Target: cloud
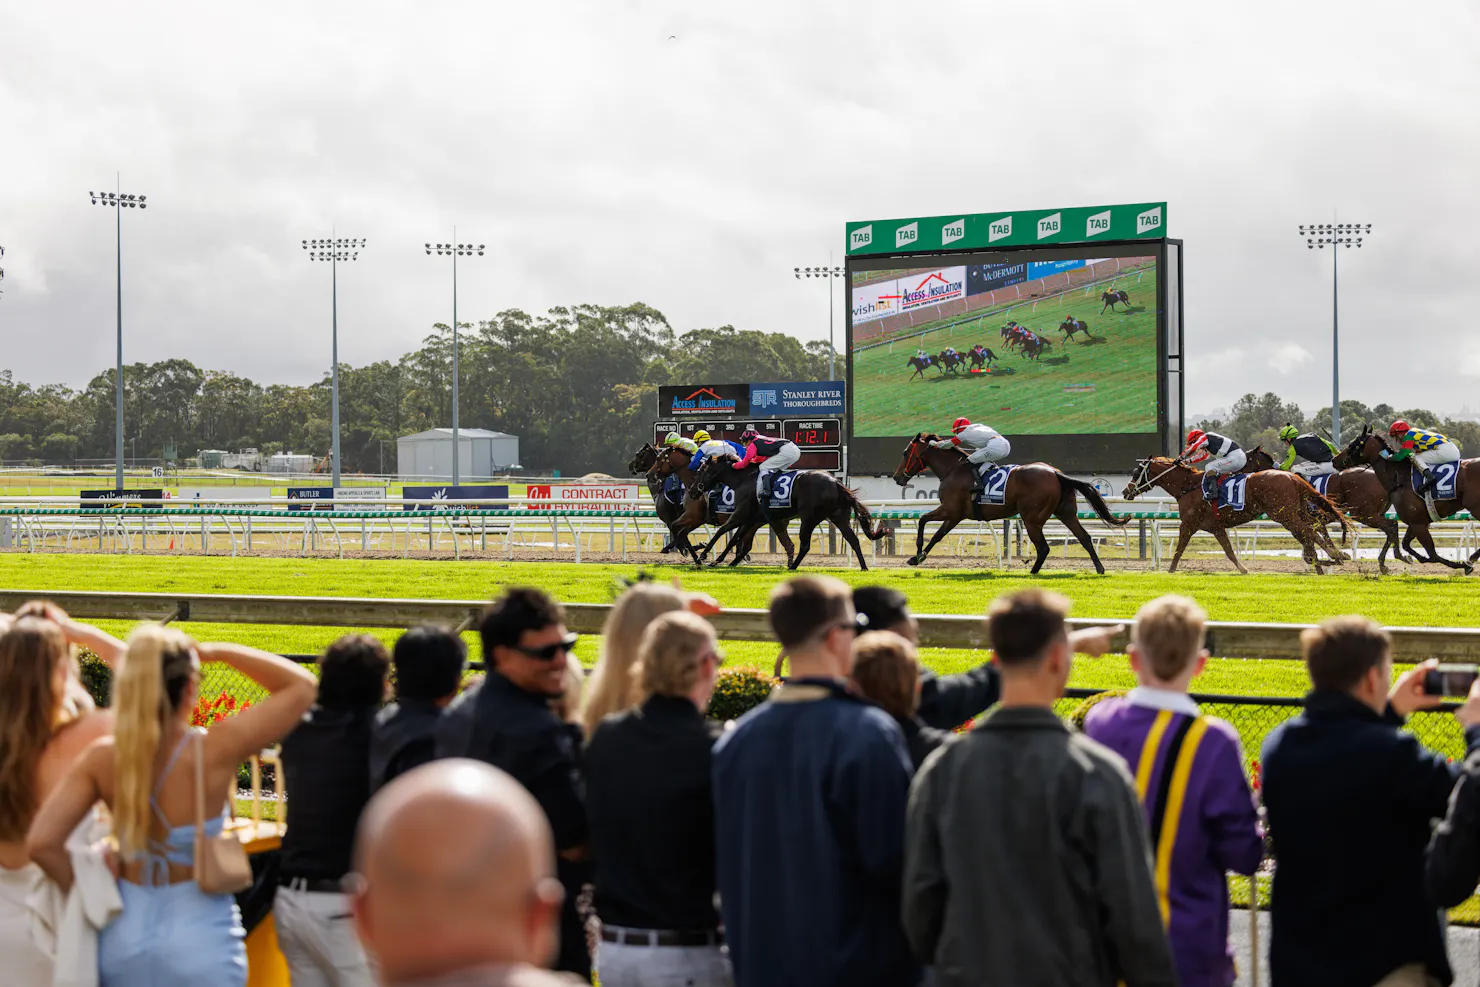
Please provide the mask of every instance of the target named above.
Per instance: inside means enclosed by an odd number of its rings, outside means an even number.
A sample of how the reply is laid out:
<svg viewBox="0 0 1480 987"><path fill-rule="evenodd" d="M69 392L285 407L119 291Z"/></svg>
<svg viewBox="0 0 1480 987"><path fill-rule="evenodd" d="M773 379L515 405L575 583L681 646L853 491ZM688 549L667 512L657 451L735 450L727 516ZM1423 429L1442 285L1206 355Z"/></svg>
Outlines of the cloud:
<svg viewBox="0 0 1480 987"><path fill-rule="evenodd" d="M1287 342L1274 345L1269 351L1267 361L1268 366L1279 374L1287 376L1298 371L1302 366L1312 360L1312 354L1304 347L1297 343Z"/></svg>

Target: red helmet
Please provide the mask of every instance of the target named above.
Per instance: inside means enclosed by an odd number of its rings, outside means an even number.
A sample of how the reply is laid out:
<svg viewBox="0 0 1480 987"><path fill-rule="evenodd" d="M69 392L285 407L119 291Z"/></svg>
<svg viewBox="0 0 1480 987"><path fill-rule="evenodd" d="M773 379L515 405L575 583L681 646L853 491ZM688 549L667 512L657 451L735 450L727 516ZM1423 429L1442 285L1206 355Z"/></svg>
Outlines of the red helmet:
<svg viewBox="0 0 1480 987"><path fill-rule="evenodd" d="M1393 436L1400 436L1410 431L1410 426L1406 421L1398 420L1392 423L1389 430L1389 434Z"/></svg>
<svg viewBox="0 0 1480 987"><path fill-rule="evenodd" d="M1203 430L1194 428L1188 433L1187 442L1189 446L1201 441L1205 438L1205 434Z"/></svg>
<svg viewBox="0 0 1480 987"><path fill-rule="evenodd" d="M963 430L972 424L966 417L958 417L952 424L952 430L954 434L958 434Z"/></svg>

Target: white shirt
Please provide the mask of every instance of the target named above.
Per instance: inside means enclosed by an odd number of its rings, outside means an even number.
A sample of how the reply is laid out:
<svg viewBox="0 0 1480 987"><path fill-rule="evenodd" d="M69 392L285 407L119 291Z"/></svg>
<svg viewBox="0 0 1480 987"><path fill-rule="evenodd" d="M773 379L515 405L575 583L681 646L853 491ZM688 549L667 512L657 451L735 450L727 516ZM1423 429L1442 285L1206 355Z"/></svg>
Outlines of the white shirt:
<svg viewBox="0 0 1480 987"><path fill-rule="evenodd" d="M724 454L733 454L734 450L725 440L711 439L700 445L698 450L703 456L707 457Z"/></svg>
<svg viewBox="0 0 1480 987"><path fill-rule="evenodd" d="M1200 707L1186 693L1146 686L1139 686L1132 689L1127 696L1128 703L1145 708L1170 711L1196 717L1201 715Z"/></svg>
<svg viewBox="0 0 1480 987"><path fill-rule="evenodd" d="M971 424L953 437L942 439L931 444L938 448L947 448L955 446L962 446L969 450L975 450L983 447L992 440L1001 437L997 431L983 424Z"/></svg>

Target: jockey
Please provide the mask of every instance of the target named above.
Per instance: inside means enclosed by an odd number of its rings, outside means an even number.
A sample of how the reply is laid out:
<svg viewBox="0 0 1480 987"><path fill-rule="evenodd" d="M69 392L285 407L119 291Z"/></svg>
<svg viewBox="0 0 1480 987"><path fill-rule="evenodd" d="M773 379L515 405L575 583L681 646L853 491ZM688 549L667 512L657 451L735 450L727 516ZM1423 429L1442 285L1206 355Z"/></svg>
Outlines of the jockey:
<svg viewBox="0 0 1480 987"><path fill-rule="evenodd" d="M748 444L744 456L731 467L740 470L753 463L760 463L756 489L759 503L764 515L774 474L795 464L800 456L800 449L792 442L779 437L761 436L755 428L748 428L741 434L741 441Z"/></svg>
<svg viewBox="0 0 1480 987"><path fill-rule="evenodd" d="M959 417L952 424L952 437L932 441L931 445L936 448L955 448L967 454L967 461L975 466L995 462L1010 454L1011 449L1009 441L995 430L984 424L974 424L964 417ZM973 470L973 496L981 494L986 482L984 471Z"/></svg>
<svg viewBox="0 0 1480 987"><path fill-rule="evenodd" d="M929 362L931 358L929 353L924 348L918 348L915 355L917 359Z"/></svg>
<svg viewBox="0 0 1480 987"><path fill-rule="evenodd" d="M1205 499L1213 503L1216 511L1218 507L1218 480L1220 475L1236 473L1246 465L1246 455L1234 440L1217 433L1193 429L1188 434L1186 447L1180 457L1188 464L1202 463L1204 472L1202 483Z"/></svg>
<svg viewBox="0 0 1480 987"><path fill-rule="evenodd" d="M663 444L664 448L677 448L692 455L697 451L698 445L694 440L683 437L677 432L669 432L665 438Z"/></svg>
<svg viewBox="0 0 1480 987"><path fill-rule="evenodd" d="M943 350L943 355L950 357L960 357L958 352L953 346L948 346Z"/></svg>
<svg viewBox="0 0 1480 987"><path fill-rule="evenodd" d="M1317 435L1310 433L1300 434L1293 424L1288 423L1279 431L1279 438L1287 444L1287 454L1279 469L1291 471L1308 479L1322 475L1335 474L1333 458L1340 452L1333 443ZM1296 464L1297 457L1304 461Z"/></svg>
<svg viewBox="0 0 1480 987"><path fill-rule="evenodd" d="M1380 455L1397 463L1410 458L1425 478L1415 492L1422 495L1431 487L1434 479L1431 468L1444 463L1458 462L1461 458L1460 450L1450 439L1440 433L1411 427L1406 421L1398 420L1390 427L1391 444L1398 446L1396 451L1384 450Z"/></svg>
<svg viewBox="0 0 1480 987"><path fill-rule="evenodd" d="M736 443L720 439L712 439L707 431L699 430L694 437L699 446L689 465L689 470L697 472L707 458L718 455L733 455L737 457L743 456L745 450Z"/></svg>

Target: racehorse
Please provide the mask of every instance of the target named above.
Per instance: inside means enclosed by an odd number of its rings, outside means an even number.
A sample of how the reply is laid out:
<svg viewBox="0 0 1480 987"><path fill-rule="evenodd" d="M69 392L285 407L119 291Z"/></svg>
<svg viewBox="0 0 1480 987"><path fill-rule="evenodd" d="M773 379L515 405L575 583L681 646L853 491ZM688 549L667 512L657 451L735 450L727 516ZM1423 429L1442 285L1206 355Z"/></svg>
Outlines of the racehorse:
<svg viewBox="0 0 1480 987"><path fill-rule="evenodd" d="M1051 348L1051 341L1040 336L1035 336L1031 338L1024 338L1020 351L1020 355L1028 359L1037 360L1047 351Z"/></svg>
<svg viewBox="0 0 1480 987"><path fill-rule="evenodd" d="M1366 425L1362 433L1353 438L1334 461L1338 467L1362 464L1371 466L1378 481L1389 493L1399 520L1408 526L1402 546L1417 555L1411 544L1416 537L1429 556L1425 561L1441 563L1451 568L1463 568L1467 574L1472 571L1472 564L1480 559L1479 549L1466 562L1456 563L1438 556L1429 528L1432 519L1424 498L1412 492L1411 465L1406 461L1397 463L1381 457L1380 453L1388 447L1382 436ZM1480 511L1480 460L1469 459L1461 461L1456 479L1456 500L1435 500L1434 511L1442 518L1449 517L1462 508L1470 511L1473 517Z"/></svg>
<svg viewBox="0 0 1480 987"><path fill-rule="evenodd" d="M1157 486L1177 499L1179 519L1178 543L1168 572L1174 572L1193 534L1200 529L1210 531L1241 574L1248 574L1227 537L1227 529L1251 522L1264 513L1284 527L1302 544L1304 560L1324 572L1315 552L1319 545L1335 565L1349 560L1332 542L1323 525L1332 519L1341 522L1344 541L1349 530L1349 520L1329 499L1316 492L1303 477L1273 469L1249 474L1245 486L1246 508L1240 511L1220 511L1204 499L1201 487L1203 472L1166 456L1139 460L1123 495L1128 501Z"/></svg>
<svg viewBox="0 0 1480 987"><path fill-rule="evenodd" d="M998 358L996 354L987 347L980 345L973 348L968 354L971 364L971 369L977 369L982 367L989 362L995 362Z"/></svg>
<svg viewBox="0 0 1480 987"><path fill-rule="evenodd" d="M1110 289L1102 293L1102 315L1107 308L1114 313L1116 303L1124 304L1128 310L1130 306L1130 300L1127 292L1122 289Z"/></svg>
<svg viewBox="0 0 1480 987"><path fill-rule="evenodd" d="M1001 330L1001 335L1004 346L1009 349L1021 342L1022 327L1013 322L1003 326Z"/></svg>
<svg viewBox="0 0 1480 987"><path fill-rule="evenodd" d="M925 369L935 366L937 370L943 372L942 368L936 365L935 358L928 356L924 357L914 356L907 361L907 366L915 367L915 371L908 380L913 380L915 376L919 376L923 377Z"/></svg>
<svg viewBox="0 0 1480 987"><path fill-rule="evenodd" d="M737 508L699 553L699 559L704 558L723 534L732 530L738 532L712 564L718 565L733 548L738 553L729 565L734 566L749 554L755 533L767 522L787 551L789 570L796 570L809 552L812 531L824 521L830 522L853 550L863 571L868 568L850 520L856 516L865 536L874 542L886 536L888 529L873 524L871 513L850 489L826 473L815 471L800 471L793 478L790 508L768 508L763 514L756 495L757 464L738 470L731 468L740 460L734 456L718 455L706 459L688 495L692 498L705 496L718 484L734 488ZM795 556L786 529L787 521L798 517L800 546Z"/></svg>
<svg viewBox="0 0 1480 987"><path fill-rule="evenodd" d="M1378 558L1379 568L1383 575L1387 573L1385 559L1390 548L1396 561L1408 562L1400 547L1398 522L1386 515L1390 500L1388 493L1370 468L1357 467L1341 470L1331 475L1326 492L1329 499L1359 523L1382 531L1386 538ZM1242 472L1254 473L1263 470L1276 468L1272 455L1259 446L1246 454L1246 466ZM1414 561L1423 561L1415 552Z"/></svg>
<svg viewBox="0 0 1480 987"><path fill-rule="evenodd" d="M681 553L693 557L694 550L687 535L706 523L719 527L730 517L730 513L723 513L713 508L708 497L692 498L685 496L681 498L678 517L669 524L673 542ZM690 455L677 448L669 450L666 456L659 456L652 470L660 479L675 474L683 487L685 494L691 489L696 475L689 467Z"/></svg>
<svg viewBox="0 0 1480 987"><path fill-rule="evenodd" d="M1088 326L1084 321L1075 319L1070 317L1060 324L1059 328L1065 335L1065 342L1074 341L1074 336L1076 332L1082 332L1087 339L1093 339Z"/></svg>
<svg viewBox="0 0 1480 987"><path fill-rule="evenodd" d="M950 353L942 351L936 358L941 368L945 371L955 373L957 369L967 363L967 357L959 353Z"/></svg>
<svg viewBox="0 0 1480 987"><path fill-rule="evenodd" d="M1121 528L1129 519L1117 519L1092 484L1069 477L1048 464L1038 463L1016 467L1007 480L1003 505L976 504L971 494L974 483L973 468L959 450L930 445L939 438L932 433L920 433L904 448L903 459L891 478L902 487L912 478L929 469L939 480L939 506L920 518L917 533L917 551L907 564L919 565L938 542L962 520L992 521L1019 515L1038 554L1030 572L1037 574L1049 555L1050 547L1042 528L1051 516L1061 520L1087 551L1098 573L1106 572L1087 533L1079 520L1076 493L1084 495L1102 522ZM942 523L927 545L923 542L926 524L937 520Z"/></svg>
<svg viewBox="0 0 1480 987"><path fill-rule="evenodd" d="M668 527L670 532L670 542L662 550L663 554L676 550L682 554L693 556L693 549L686 539L682 542L672 535L673 526L683 512L683 504L673 504L663 493L664 477L658 475L655 468L660 458L659 450L650 443L645 443L628 463L629 472L634 476L646 474L646 479L658 519ZM671 459L671 452L681 450L669 450Z"/></svg>

